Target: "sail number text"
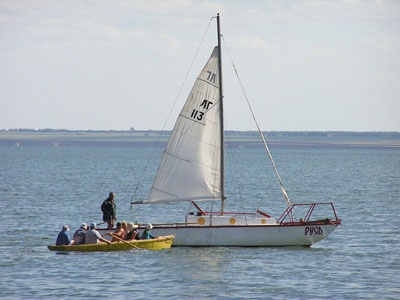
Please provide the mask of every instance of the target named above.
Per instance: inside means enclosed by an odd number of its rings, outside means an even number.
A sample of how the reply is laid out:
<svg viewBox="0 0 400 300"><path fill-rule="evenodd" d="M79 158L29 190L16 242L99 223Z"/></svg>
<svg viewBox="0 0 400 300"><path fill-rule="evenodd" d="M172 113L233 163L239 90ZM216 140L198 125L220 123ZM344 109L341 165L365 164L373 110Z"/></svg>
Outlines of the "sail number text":
<svg viewBox="0 0 400 300"><path fill-rule="evenodd" d="M310 235L322 235L323 233L323 231L321 227L319 226L309 226L305 227L305 233L306 237L308 235L312 236Z"/></svg>
<svg viewBox="0 0 400 300"><path fill-rule="evenodd" d="M199 107L201 108L197 109L193 109L190 117L196 120L200 121L202 120L205 113L204 111L207 111L213 104L214 103L206 99L204 99L200 105ZM216 83L217 74L213 72L209 71L207 71L207 76L206 80L213 84L217 84Z"/></svg>
<svg viewBox="0 0 400 300"><path fill-rule="evenodd" d="M201 111L194 108L191 114L191 118L195 119L199 121L201 121L203 118L204 112ZM213 102L209 101L206 99L204 99L200 105L200 106L203 110L207 110L212 106Z"/></svg>

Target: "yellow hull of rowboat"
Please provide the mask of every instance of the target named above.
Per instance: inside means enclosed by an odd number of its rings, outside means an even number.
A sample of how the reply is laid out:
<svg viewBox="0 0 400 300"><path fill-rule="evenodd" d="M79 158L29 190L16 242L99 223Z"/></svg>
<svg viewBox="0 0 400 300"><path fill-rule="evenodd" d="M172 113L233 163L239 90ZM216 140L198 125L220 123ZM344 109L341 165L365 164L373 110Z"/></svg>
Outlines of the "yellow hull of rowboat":
<svg viewBox="0 0 400 300"><path fill-rule="evenodd" d="M144 240L139 240L118 242L113 242L110 244L102 243L94 244L72 245L73 246L61 245L47 245L48 249L52 251L63 251L67 252L71 251L82 252L96 252L103 251L101 252L118 251L123 251L135 249L160 250L170 248L175 237L174 235L169 235L167 236L161 236L154 239Z"/></svg>

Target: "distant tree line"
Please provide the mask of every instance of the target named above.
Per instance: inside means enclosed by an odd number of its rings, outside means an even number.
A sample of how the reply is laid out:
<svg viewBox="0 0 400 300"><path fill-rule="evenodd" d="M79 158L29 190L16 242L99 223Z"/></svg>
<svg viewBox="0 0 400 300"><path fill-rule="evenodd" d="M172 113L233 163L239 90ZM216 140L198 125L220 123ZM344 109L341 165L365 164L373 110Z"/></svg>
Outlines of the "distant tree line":
<svg viewBox="0 0 400 300"><path fill-rule="evenodd" d="M377 137L400 138L400 132L385 132L375 131L367 132L345 131L269 131L262 133L267 137ZM22 128L0 129L0 132L4 132L47 133L123 133L135 133L152 134L150 135L159 134L168 135L172 132L169 130L136 130L132 127L128 130L79 130L57 129L50 128L38 129ZM258 136L258 131L243 131L227 130L225 134L232 136Z"/></svg>
<svg viewBox="0 0 400 300"><path fill-rule="evenodd" d="M400 138L400 132L380 132L376 131L368 132L343 131L342 131L269 131L267 132L263 132L264 136L269 137L346 137L381 137ZM226 134L230 135L243 136L255 136L260 134L256 131L226 131Z"/></svg>
<svg viewBox="0 0 400 300"><path fill-rule="evenodd" d="M47 128L41 129L20 128L13 128L11 129L1 129L0 131L5 132L21 132L32 133L36 132L41 133L122 133L131 132L135 131L135 130L131 128L130 130L78 130L58 129Z"/></svg>

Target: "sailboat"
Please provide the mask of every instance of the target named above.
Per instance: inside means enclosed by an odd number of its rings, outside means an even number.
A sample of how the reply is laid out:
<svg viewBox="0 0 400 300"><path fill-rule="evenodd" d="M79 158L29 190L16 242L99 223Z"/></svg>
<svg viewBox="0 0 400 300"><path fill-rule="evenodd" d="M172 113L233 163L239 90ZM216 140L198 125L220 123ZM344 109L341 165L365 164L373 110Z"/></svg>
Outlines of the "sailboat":
<svg viewBox="0 0 400 300"><path fill-rule="evenodd" d="M194 211L190 211L183 222L158 224L153 224L153 235L175 235L174 246L310 246L324 239L341 223L331 202L321 203L291 204L274 163L266 142L261 131L261 136L277 175L284 195L288 203L287 208L278 220L259 210L253 213L237 212L225 212L224 171L224 123L221 48L220 19L219 14L215 17L217 21L218 46L214 48L210 57L196 80L190 93L178 117L165 150L151 189L149 199L130 202L134 204L150 204L186 201L190 203ZM196 202L204 200L214 200L222 202L220 211L206 212ZM314 210L322 206L327 207L330 212L331 218L313 219ZM300 210L306 214L299 219L295 217Z"/></svg>

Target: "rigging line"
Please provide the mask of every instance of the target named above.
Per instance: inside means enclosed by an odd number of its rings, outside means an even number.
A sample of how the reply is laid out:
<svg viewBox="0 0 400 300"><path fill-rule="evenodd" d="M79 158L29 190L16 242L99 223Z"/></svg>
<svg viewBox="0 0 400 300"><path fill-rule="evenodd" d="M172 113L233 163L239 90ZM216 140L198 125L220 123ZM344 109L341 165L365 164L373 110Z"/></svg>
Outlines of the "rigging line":
<svg viewBox="0 0 400 300"><path fill-rule="evenodd" d="M242 194L243 186L242 181L238 178L237 174L241 173L237 170L237 158L233 153L233 147L232 140L230 139L225 139L225 142L228 146L225 147L225 153L227 154L226 159L227 162L229 162L229 170L231 175L230 178L232 178L232 186L233 196L236 201L236 204L242 201L243 199ZM224 128L227 128L227 121L225 117L224 122L225 123Z"/></svg>
<svg viewBox="0 0 400 300"><path fill-rule="evenodd" d="M257 129L260 135L267 153L271 162L280 185L282 193L287 202L289 207L291 204L288 195L282 181L273 159L270 151L264 136L255 117L255 115L250 103L250 102L245 91L239 75L237 70L234 64L223 36L222 37L223 41L228 55L234 70L242 91L244 95L254 121L257 127Z"/></svg>
<svg viewBox="0 0 400 300"><path fill-rule="evenodd" d="M214 17L210 19L210 20L203 35L199 45L194 56L186 74L182 83L178 91L177 95L171 108L163 125L156 142L156 145L158 145L164 132L169 119L171 115L175 108L182 91L185 84L189 76L190 70L191 70L200 50L201 47L203 43L212 21ZM141 186L141 182L142 178L140 178L139 181L136 186L134 192L132 196L133 201L135 197L139 187ZM145 171L146 171L150 163L148 159L146 166L145 164L144 172ZM155 147L153 147L151 152L150 157L153 157Z"/></svg>
<svg viewBox="0 0 400 300"><path fill-rule="evenodd" d="M232 188L235 199L237 204L243 201L242 193L243 187L242 181L238 178L237 174L239 174L239 173L236 167L237 166L235 157L234 156L232 152L232 148L233 148L230 141L227 142L230 146L230 147L228 151L226 151L229 157L230 166L230 170L232 175Z"/></svg>
<svg viewBox="0 0 400 300"><path fill-rule="evenodd" d="M197 57L201 47L203 43L210 26L213 19L214 18L211 18L205 30L199 45L196 51L191 63L189 67L182 83L178 91L177 95L175 99L172 107L168 114L165 122L162 128L162 132L163 132L170 117L177 103L184 86L189 76L190 72Z"/></svg>

